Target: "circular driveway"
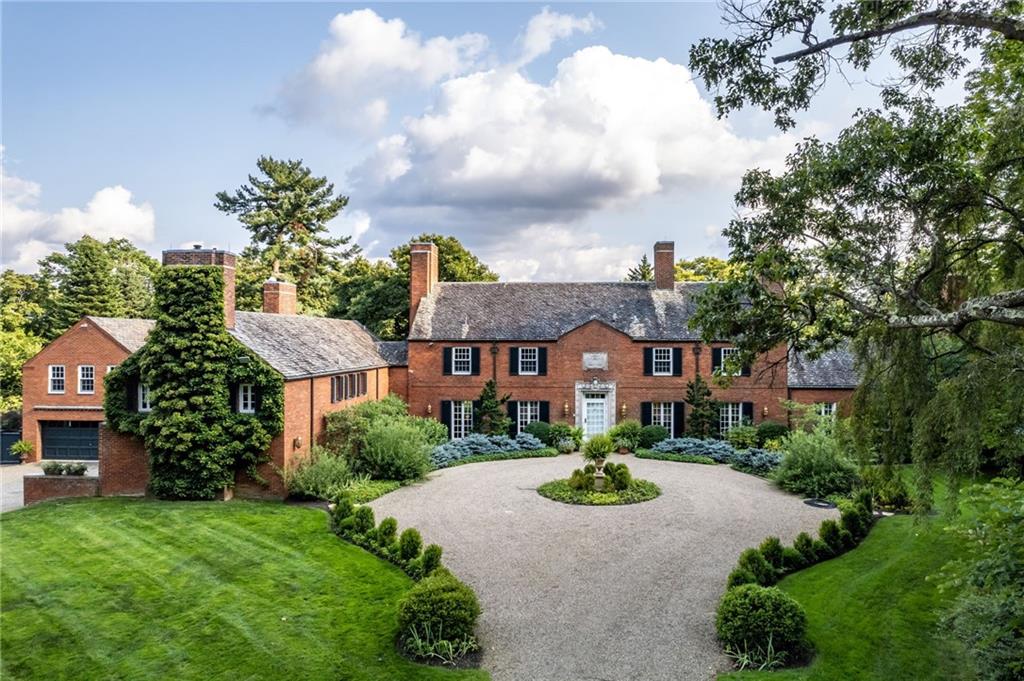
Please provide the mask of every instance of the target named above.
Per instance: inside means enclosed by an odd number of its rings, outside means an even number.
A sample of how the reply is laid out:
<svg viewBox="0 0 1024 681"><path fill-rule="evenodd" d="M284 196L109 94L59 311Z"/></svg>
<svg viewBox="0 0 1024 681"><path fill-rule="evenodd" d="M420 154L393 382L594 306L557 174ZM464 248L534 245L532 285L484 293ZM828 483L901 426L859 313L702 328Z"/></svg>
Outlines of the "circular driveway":
<svg viewBox="0 0 1024 681"><path fill-rule="evenodd" d="M445 564L477 591L483 611L477 633L484 650L483 663L496 681L655 680L711 679L729 666L714 637L714 610L740 552L771 534L789 543L801 531L814 532L822 520L837 512L810 507L761 479L718 466L655 461L615 455L610 460L628 463L633 475L659 484L663 495L652 501L626 506L598 507L566 505L543 498L534 490L545 481L566 477L583 463L578 455L470 464L432 473L428 482L402 488L371 503L378 520L393 515L401 527L417 527L426 542L443 546Z"/></svg>

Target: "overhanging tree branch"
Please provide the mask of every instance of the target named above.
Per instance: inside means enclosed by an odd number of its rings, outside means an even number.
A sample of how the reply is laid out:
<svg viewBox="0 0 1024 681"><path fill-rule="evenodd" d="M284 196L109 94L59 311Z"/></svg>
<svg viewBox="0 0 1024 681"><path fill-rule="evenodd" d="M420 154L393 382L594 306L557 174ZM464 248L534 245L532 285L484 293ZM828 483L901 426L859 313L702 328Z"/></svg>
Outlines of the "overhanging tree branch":
<svg viewBox="0 0 1024 681"><path fill-rule="evenodd" d="M1024 22L1010 18L975 12L958 12L946 10L933 10L914 15L889 25L830 38L803 49L784 54L773 58L773 63L777 65L819 53L837 46L929 26L948 26L981 29L997 32L1012 40L1024 41Z"/></svg>

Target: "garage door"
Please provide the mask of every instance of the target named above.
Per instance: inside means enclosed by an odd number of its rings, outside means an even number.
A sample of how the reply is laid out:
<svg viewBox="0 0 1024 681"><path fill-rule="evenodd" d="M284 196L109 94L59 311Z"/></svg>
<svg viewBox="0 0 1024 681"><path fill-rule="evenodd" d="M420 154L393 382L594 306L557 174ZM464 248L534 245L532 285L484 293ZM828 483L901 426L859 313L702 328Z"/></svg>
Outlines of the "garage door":
<svg viewBox="0 0 1024 681"><path fill-rule="evenodd" d="M98 422L89 422L60 421L60 422L41 422L42 450L42 458L47 459L84 460L96 460L98 456Z"/></svg>

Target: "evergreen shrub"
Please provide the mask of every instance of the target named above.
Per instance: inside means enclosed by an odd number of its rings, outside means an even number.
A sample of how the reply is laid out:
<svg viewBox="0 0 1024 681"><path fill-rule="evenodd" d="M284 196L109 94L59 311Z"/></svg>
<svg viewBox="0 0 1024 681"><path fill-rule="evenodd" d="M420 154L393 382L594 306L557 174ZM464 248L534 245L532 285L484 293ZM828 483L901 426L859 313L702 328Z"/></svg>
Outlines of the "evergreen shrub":
<svg viewBox="0 0 1024 681"><path fill-rule="evenodd" d="M746 654L755 665L767 662L772 652L782 664L791 664L805 657L810 648L806 638L807 618L803 608L791 597L774 586L768 588L754 584L744 584L728 590L721 600L717 611L716 626L718 636L727 651L734 654Z"/></svg>

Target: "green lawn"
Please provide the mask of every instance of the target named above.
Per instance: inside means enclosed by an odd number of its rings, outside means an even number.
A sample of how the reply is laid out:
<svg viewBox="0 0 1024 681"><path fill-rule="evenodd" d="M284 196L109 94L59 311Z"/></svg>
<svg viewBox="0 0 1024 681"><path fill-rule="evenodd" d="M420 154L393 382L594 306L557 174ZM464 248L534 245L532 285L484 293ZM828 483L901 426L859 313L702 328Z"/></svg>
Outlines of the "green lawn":
<svg viewBox="0 0 1024 681"><path fill-rule="evenodd" d="M791 595L808 611L809 635L818 652L809 667L766 673L743 672L725 675L720 678L742 681L757 679L786 680L881 680L950 681L969 678L956 646L939 635L936 626L938 617L953 594L940 594L933 581L925 581L963 548L944 530L941 516L922 520L909 516L897 516L880 520L863 543L850 553L797 573L780 582L780 587Z"/></svg>
<svg viewBox="0 0 1024 681"><path fill-rule="evenodd" d="M487 673L478 670L456 671L413 664L399 656L394 648L396 604L412 583L400 570L332 536L323 511L274 503L244 502L173 503L144 500L98 499L49 503L0 516L2 599L0 630L3 651L0 675L5 679L232 679L372 680L385 679L487 679Z"/></svg>

